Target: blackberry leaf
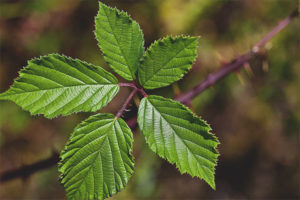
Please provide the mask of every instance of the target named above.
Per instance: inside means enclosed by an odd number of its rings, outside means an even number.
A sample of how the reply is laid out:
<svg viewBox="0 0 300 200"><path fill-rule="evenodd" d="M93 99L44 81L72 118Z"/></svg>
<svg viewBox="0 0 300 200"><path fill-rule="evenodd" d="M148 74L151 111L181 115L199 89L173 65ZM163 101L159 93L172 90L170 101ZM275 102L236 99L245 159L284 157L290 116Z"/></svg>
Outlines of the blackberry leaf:
<svg viewBox="0 0 300 200"><path fill-rule="evenodd" d="M121 118L116 119L114 115L110 114L98 114L88 118L76 127L74 132L71 137L69 142L61 154L61 161L59 165L59 172L62 174L61 181L66 190L68 199L77 200L87 199L100 200L111 196L124 188L133 172L134 163L134 159L131 154L133 138L131 130Z"/></svg>
<svg viewBox="0 0 300 200"><path fill-rule="evenodd" d="M28 61L28 66L20 71L20 77L16 79L10 89L0 95L0 99L5 100L11 100L20 106L25 110L29 111L32 115L41 114L48 118L52 118L61 115L65 116L73 113L82 111L87 112L94 112L102 108L107 105L119 91L118 80L110 73L103 69L79 60L55 54L52 54Z"/></svg>
<svg viewBox="0 0 300 200"><path fill-rule="evenodd" d="M109 63L110 67L117 73L124 78L128 80L134 80L136 77L136 73L139 63L144 51L144 43L143 34L137 22L131 19L125 12L121 12L114 8L109 7L104 4L100 2L99 4L100 8L98 14L95 19L96 28L95 33L99 45L104 55L105 60Z"/></svg>
<svg viewBox="0 0 300 200"><path fill-rule="evenodd" d="M138 69L139 82L144 88L149 89L154 89L170 85L172 83L182 78L188 71L191 67L197 56L197 49L198 37L185 37L181 36L174 38L169 36L161 40L159 40L152 44L148 50L145 53L144 57L142 58L141 65Z"/></svg>
<svg viewBox="0 0 300 200"><path fill-rule="evenodd" d="M214 176L218 155L216 148L219 143L216 137L210 133L211 129L207 123L192 113L192 111L185 106L176 101L158 96L151 95L148 97L143 99L141 102L138 113L138 123L141 130L145 136L148 144L153 151L163 158L168 160L172 164L176 163L177 167L181 173L187 173L194 177L194 176L204 179L214 190L215 188Z"/></svg>

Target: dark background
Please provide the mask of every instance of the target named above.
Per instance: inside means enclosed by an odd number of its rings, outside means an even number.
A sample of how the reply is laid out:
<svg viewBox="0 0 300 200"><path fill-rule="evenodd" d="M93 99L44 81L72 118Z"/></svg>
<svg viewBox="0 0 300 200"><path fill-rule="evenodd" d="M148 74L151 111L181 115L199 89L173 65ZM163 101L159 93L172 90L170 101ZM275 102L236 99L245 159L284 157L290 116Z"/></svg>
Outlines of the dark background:
<svg viewBox="0 0 300 200"><path fill-rule="evenodd" d="M152 153L145 143L143 135L136 129L135 133L134 154L136 158L135 172L126 189L111 198L116 199L238 199L300 199L299 151L300 117L300 26L299 19L295 19L289 26L268 43L264 49L249 63L252 70L235 72L193 100L192 109L206 120L213 127L213 131L221 142L219 149L221 155L216 170L216 191L214 191L202 180L185 175L180 175L176 168ZM174 90L186 91L205 78L208 74L217 70L225 63L246 52L273 27L282 19L289 15L297 6L296 0L132 0L121 0L117 1L103 1L109 5L126 11L139 23L144 32L146 48L155 40L170 34L201 35L198 52L198 60L190 73L182 80L172 86L157 90L152 92L170 98L174 97ZM109 69L97 45L94 34L94 18L98 9L97 0L0 0L0 92L7 90L17 76L19 71L30 58L55 52L78 58ZM36 162L50 157L52 152L60 152L76 124L91 114L84 113L48 120L40 116L31 116L11 102L0 101L0 172ZM65 199L64 190L58 180L57 166L53 166L46 170L40 171L25 179L17 179L0 185L0 199ZM130 91L122 87L120 94L102 111L116 113ZM126 114L125 118L136 115L134 107Z"/></svg>

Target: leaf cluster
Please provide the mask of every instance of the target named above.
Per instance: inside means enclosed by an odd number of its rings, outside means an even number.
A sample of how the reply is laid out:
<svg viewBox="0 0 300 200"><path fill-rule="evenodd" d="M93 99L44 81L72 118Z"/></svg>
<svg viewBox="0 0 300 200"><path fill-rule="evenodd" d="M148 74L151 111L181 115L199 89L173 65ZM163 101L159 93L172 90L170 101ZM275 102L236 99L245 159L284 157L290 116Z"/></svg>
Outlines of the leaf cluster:
<svg viewBox="0 0 300 200"><path fill-rule="evenodd" d="M204 180L215 190L214 176L218 155L216 148L219 143L217 139L211 132L210 126L187 107L176 101L159 96L151 95L146 95L143 89L154 89L167 86L181 79L191 67L197 56L197 49L198 37L187 37L183 36L173 37L167 37L156 41L145 51L143 33L138 24L125 13L99 2L100 9L95 19L95 35L105 60L114 71L128 81L133 81L138 78L139 85L134 85L135 91L143 91L144 97L141 101L138 111L138 124L150 148L161 157L176 165L181 173L186 173ZM33 115L41 114L48 118L53 118L61 115L65 116L78 112L95 112L106 106L117 94L121 85L114 75L100 67L79 60L56 54L51 54L28 61L28 65L20 71L19 76L9 90L0 95L0 100L11 100ZM61 175L61 182L65 188L68 199L103 199L111 196L125 187L133 173L134 159L131 153L133 140L132 132L124 120L112 114L97 114L88 118L77 126L61 154L61 161L59 165L59 171Z"/></svg>

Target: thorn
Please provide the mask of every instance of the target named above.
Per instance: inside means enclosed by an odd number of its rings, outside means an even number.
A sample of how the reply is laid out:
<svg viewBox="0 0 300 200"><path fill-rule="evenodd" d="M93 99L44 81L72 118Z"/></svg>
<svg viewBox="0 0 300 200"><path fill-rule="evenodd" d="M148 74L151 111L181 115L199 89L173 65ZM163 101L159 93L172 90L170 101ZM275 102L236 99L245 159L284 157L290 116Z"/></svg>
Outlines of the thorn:
<svg viewBox="0 0 300 200"><path fill-rule="evenodd" d="M269 69L269 65L267 61L265 59L262 63L262 68L265 73L267 73Z"/></svg>
<svg viewBox="0 0 300 200"><path fill-rule="evenodd" d="M238 78L238 79L242 85L245 85L245 81L243 77L240 72L236 72L236 74Z"/></svg>
<svg viewBox="0 0 300 200"><path fill-rule="evenodd" d="M173 83L175 84L172 84L173 89L175 96L175 97L179 97L181 94L181 92L177 82Z"/></svg>
<svg viewBox="0 0 300 200"><path fill-rule="evenodd" d="M136 95L135 94L133 98L135 105L136 103L136 107L139 107L140 103L140 100L138 96Z"/></svg>
<svg viewBox="0 0 300 200"><path fill-rule="evenodd" d="M214 53L217 59L217 61L218 59L221 64L221 66L223 66L227 64L228 62L226 60L219 52L215 51Z"/></svg>
<svg viewBox="0 0 300 200"><path fill-rule="evenodd" d="M252 49L252 50L254 53L258 53L259 49L259 47L258 46L254 46Z"/></svg>
<svg viewBox="0 0 300 200"><path fill-rule="evenodd" d="M272 47L272 42L268 42L265 46L265 48L266 50L270 50Z"/></svg>
<svg viewBox="0 0 300 200"><path fill-rule="evenodd" d="M249 77L253 77L254 75L254 74L250 65L249 62L245 62L247 63L244 63L244 66L245 70L247 73Z"/></svg>

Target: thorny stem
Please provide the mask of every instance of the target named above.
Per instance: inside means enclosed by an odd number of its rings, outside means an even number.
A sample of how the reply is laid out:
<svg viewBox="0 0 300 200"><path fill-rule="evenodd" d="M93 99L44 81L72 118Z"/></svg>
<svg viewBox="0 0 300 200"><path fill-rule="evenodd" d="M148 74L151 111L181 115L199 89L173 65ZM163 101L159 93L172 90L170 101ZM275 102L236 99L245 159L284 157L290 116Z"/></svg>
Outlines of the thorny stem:
<svg viewBox="0 0 300 200"><path fill-rule="evenodd" d="M246 62L252 57L253 53L252 51L249 52L239 57L235 60L228 64L224 66L218 71L214 73L208 75L206 79L184 94L177 98L175 99L185 104L188 103L196 96L201 93L208 88L227 75L236 70L242 67L245 62Z"/></svg>
<svg viewBox="0 0 300 200"><path fill-rule="evenodd" d="M296 9L291 15L280 21L276 27L275 27L269 32L257 43L254 46L249 52L240 56L234 60L232 62L225 65L218 71L214 73L208 75L206 79L198 84L194 88L177 98L175 99L183 103L189 103L194 97L198 95L211 86L215 84L215 83L229 74L243 67L245 63L247 63L253 56L253 55L257 54L260 49L271 39L279 32L283 29L291 22L293 18L298 17L299 13Z"/></svg>
<svg viewBox="0 0 300 200"><path fill-rule="evenodd" d="M207 76L207 78L192 89L178 98L175 99L183 103L190 102L192 98L193 98L218 81L227 75L236 70L240 68L254 55L274 36L291 22L293 18L297 17L300 13L296 10L289 16L283 20L279 22L279 24L275 27L262 39L255 45L252 50L245 54L237 58L230 63L224 66L218 71L214 73ZM28 177L30 175L36 172L46 168L51 167L56 164L59 160L59 156L60 155L56 154L49 158L44 161L41 161L28 166L25 166L18 169L8 171L1 173L0 178L0 183L2 183L10 180L16 178ZM131 87L138 91L146 97L148 96L143 89L139 88L133 83L119 83L119 86L124 87ZM128 125L132 129L136 127L136 116L127 120ZM42 165L39 164L42 163Z"/></svg>
<svg viewBox="0 0 300 200"><path fill-rule="evenodd" d="M135 94L138 90L139 89L135 88L134 89L129 95L122 107L118 112L115 117L116 119L120 117L126 109L128 105L132 99Z"/></svg>

